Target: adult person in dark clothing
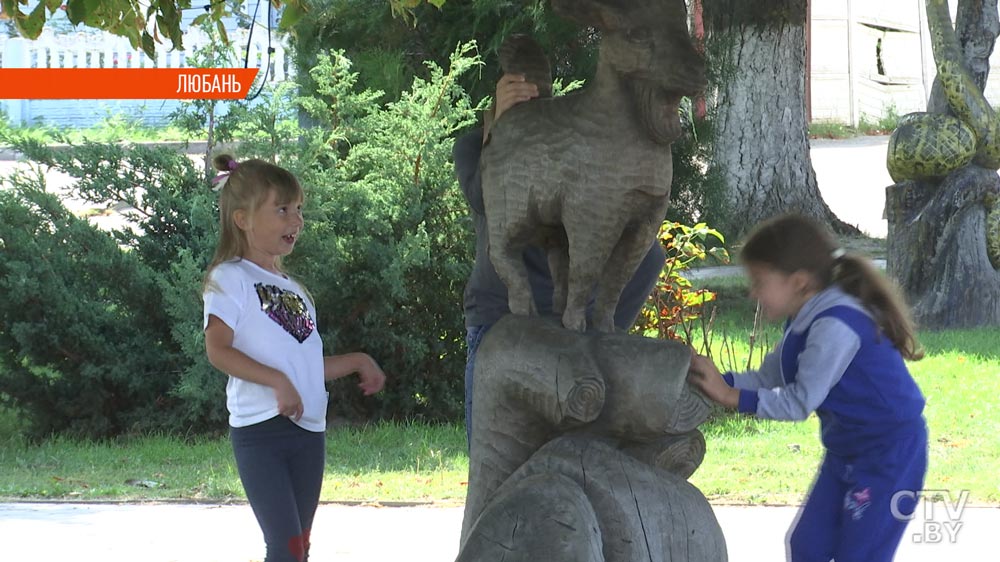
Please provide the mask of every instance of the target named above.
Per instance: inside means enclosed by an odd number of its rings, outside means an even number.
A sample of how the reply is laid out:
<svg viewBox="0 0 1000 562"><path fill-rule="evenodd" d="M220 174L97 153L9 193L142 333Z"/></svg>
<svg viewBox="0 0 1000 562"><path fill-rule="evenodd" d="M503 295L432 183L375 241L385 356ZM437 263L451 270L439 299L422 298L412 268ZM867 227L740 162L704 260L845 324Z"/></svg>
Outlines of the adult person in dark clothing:
<svg viewBox="0 0 1000 562"><path fill-rule="evenodd" d="M538 87L522 75L504 74L497 83L494 111L485 128L478 128L458 138L453 149L453 155L457 177L470 208L476 235L475 262L464 292L464 308L467 333L467 361L465 375L465 409L467 436L471 442L473 374L477 349L483 337L492 325L504 315L509 313L507 289L496 272L488 256L488 237L479 164L482 148L488 138L489 124L497 121L505 111L514 105L538 97ZM616 328L626 331L633 325L656 283L665 262L665 252L657 239L652 243L648 252L630 281L624 288L616 310L615 322ZM545 252L540 248L529 246L523 254L537 311L541 315L552 315L553 284Z"/></svg>

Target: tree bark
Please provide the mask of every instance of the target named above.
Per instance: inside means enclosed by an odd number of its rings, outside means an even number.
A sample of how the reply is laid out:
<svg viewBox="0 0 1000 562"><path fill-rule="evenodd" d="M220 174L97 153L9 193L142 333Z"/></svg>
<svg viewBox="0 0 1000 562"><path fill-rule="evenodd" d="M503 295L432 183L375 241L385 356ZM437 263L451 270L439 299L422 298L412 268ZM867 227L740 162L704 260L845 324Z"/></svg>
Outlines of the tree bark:
<svg viewBox="0 0 1000 562"><path fill-rule="evenodd" d="M490 329L478 350L475 369L470 468L462 534L462 561L497 560L493 555L501 551L510 559L561 560L588 560L601 543L607 560L670 560L657 554L651 558L611 555L628 545L619 537L649 533L642 545L671 541L676 527L695 521L709 529L715 520L703 515L709 505L685 479L700 465L705 453L705 440L697 428L709 415L710 405L687 381L691 350L681 343L623 334L566 331L552 318L506 315ZM701 513L696 519L675 520L666 502L625 518L608 514L636 508L640 482L646 482L667 500L677 493L686 498L683 509ZM552 456L538 456L556 440L571 438L573 454L586 457L588 461L551 464ZM539 532L522 524L548 526L552 519L568 522L565 529L551 528L552 546L539 549ZM550 478L517 485L529 465L554 469L534 470L530 474L549 473ZM676 558L693 562L717 561L719 536L711 535L709 557ZM620 495L612 503L599 501L604 486ZM585 524L594 517L602 522L596 539ZM630 482L636 487L635 498L623 496ZM579 490L557 476L568 476L583 489ZM658 502L644 496L642 501Z"/></svg>
<svg viewBox="0 0 1000 562"><path fill-rule="evenodd" d="M723 533L710 505L700 491L680 476L659 469L589 436L575 435L556 438L546 444L505 481L496 492L494 500L471 526L457 562L482 562L502 560L589 562L725 562L728 557Z"/></svg>
<svg viewBox="0 0 1000 562"><path fill-rule="evenodd" d="M932 178L899 182L886 188L886 216L888 220L888 274L898 282L913 310L913 316L919 326L926 329L938 329L1000 325L1000 278L995 257L991 260L990 245L996 246L996 233L991 225L997 221L997 203L1000 199L1000 178L996 171L969 164L940 179ZM1000 29L996 0L969 0L958 4L956 34L967 68L981 91L988 77L990 56ZM936 78L927 112L953 114L939 82Z"/></svg>
<svg viewBox="0 0 1000 562"><path fill-rule="evenodd" d="M741 13L731 0L706 1L706 14L712 8L710 46L707 65L719 75L713 145L714 165L724 179L724 196L727 206L713 222L721 224L729 236L742 235L760 221L784 212L798 212L830 225L839 233L856 233L857 229L840 221L822 199L810 158L805 98L805 0L770 1L769 11L775 15L768 21L760 21L761 13L754 14L756 21L739 20L737 16L723 17L726 12Z"/></svg>
<svg viewBox="0 0 1000 562"><path fill-rule="evenodd" d="M600 526L594 507L579 484L570 478L558 473L540 473L509 483L494 499L472 525L468 538L463 544L456 562L534 562L540 560L551 562L605 562Z"/></svg>
<svg viewBox="0 0 1000 562"><path fill-rule="evenodd" d="M1000 273L993 266L987 253L986 234L987 207L1000 198L1000 178L995 171L969 165L952 173L939 185L924 181L906 181L887 187L887 200L889 273L905 290L918 326L933 329L996 325L1000 319Z"/></svg>
<svg viewBox="0 0 1000 562"><path fill-rule="evenodd" d="M955 31L962 49L967 67L980 90L984 90L988 78L990 67L989 59L993 51L996 38L1000 32L1000 20L998 16L996 0L972 0L958 4ZM928 105L928 113L937 113L952 114L939 80L935 77Z"/></svg>

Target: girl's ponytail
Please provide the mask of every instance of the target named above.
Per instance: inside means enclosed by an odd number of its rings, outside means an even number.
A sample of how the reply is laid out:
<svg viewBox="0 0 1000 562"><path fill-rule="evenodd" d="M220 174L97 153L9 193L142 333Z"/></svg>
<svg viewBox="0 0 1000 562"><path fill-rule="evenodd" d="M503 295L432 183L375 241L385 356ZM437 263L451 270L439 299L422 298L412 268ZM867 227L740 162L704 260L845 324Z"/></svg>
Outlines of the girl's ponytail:
<svg viewBox="0 0 1000 562"><path fill-rule="evenodd" d="M918 360L922 358L924 353L916 338L916 331L907 306L893 284L873 266L868 258L847 254L834 260L832 271L832 281L838 284L845 292L857 297L874 316L879 326L905 359Z"/></svg>

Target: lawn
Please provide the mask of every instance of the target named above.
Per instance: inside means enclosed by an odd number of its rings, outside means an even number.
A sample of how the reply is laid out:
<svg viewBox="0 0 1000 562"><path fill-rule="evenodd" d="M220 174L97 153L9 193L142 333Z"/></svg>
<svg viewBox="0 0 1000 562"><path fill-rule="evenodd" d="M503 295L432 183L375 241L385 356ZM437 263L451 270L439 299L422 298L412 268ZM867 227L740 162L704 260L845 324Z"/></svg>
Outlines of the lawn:
<svg viewBox="0 0 1000 562"><path fill-rule="evenodd" d="M967 351L960 333L925 335L924 344L933 351L926 359L909 365L927 398L926 416L930 431L930 460L925 489L970 490L970 504L1000 504L1000 444L996 438L1000 428L1000 412L996 398L1000 393L1000 358ZM816 416L798 424L753 419L728 415L716 419L702 427L708 446L705 462L691 480L714 502L795 504L802 499L822 455ZM987 335L977 331L966 334L973 341L985 339ZM1000 330L988 334L995 341L1000 341Z"/></svg>
<svg viewBox="0 0 1000 562"><path fill-rule="evenodd" d="M922 332L919 337L926 350L926 358L908 365L927 399L925 412L930 432L930 460L925 489L969 490L971 504L1000 504L1000 442L996 437L1000 431L1000 410L996 398L1000 391L1000 328ZM705 461L691 479L711 500L717 502L794 504L801 501L811 482L823 452L819 439L819 426L815 414L802 424L755 419L731 414L720 414L702 426L708 449ZM706 280L704 287L717 291L719 308L727 311L716 324L714 345L719 363L733 362L730 368L745 367L749 326L753 325L753 310L746 297L746 282L740 278ZM771 325L762 330L757 339L774 344L780 337L778 326ZM732 340L733 354L718 352L723 340ZM754 355L759 364L759 348Z"/></svg>
<svg viewBox="0 0 1000 562"><path fill-rule="evenodd" d="M16 419L8 412L0 412L0 499L242 501L243 495L227 441L223 436L184 438L154 435L97 443L55 438L33 445L16 435ZM1000 487L997 476L1000 463L1000 408L997 404L1000 389L1000 328L921 333L928 357L909 366L928 399L925 413L931 430L930 466L925 489L970 490L970 504L1000 505ZM468 464L462 425L384 424L357 427L344 426L328 432L326 478L322 495L323 501L398 502L463 502ZM797 504L806 492L822 453L815 416L803 423L774 422L719 412L701 427L709 447L705 461L691 479L714 503ZM721 314L715 324L713 345L719 350L724 340L731 351L722 362L746 363L748 333L754 316L741 278L705 281L705 287L718 291ZM767 326L758 337L758 341L777 342L778 326Z"/></svg>
<svg viewBox="0 0 1000 562"><path fill-rule="evenodd" d="M0 499L125 500L243 501L244 497L228 441L225 437L204 437L185 439L169 436L147 436L102 443L84 442L55 438L33 446L16 437L9 438L0 451ZM324 501L440 502L464 501L468 466L464 427L456 425L382 424L328 431L326 476L322 497Z"/></svg>

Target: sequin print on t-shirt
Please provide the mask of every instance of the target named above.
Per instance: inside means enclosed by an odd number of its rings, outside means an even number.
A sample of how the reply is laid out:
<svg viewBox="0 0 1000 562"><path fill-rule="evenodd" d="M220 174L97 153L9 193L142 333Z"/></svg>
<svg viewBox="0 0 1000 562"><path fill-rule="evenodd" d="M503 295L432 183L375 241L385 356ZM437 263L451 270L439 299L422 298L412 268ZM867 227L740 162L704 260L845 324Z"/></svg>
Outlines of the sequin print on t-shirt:
<svg viewBox="0 0 1000 562"><path fill-rule="evenodd" d="M274 321L301 343L309 337L315 328L315 324L303 299L296 293L284 290L276 286L256 283L255 288L261 304L261 309Z"/></svg>

